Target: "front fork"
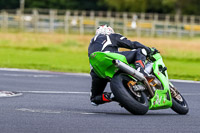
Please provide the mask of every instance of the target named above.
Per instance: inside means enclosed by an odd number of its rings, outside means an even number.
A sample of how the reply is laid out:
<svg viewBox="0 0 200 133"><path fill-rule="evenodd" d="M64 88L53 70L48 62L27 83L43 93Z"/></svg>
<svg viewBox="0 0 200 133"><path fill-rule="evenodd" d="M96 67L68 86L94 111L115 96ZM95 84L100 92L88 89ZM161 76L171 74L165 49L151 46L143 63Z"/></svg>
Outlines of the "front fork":
<svg viewBox="0 0 200 133"><path fill-rule="evenodd" d="M179 92L175 86L172 86L174 85L170 82L169 81L169 85L172 98L174 98L182 102L183 100Z"/></svg>

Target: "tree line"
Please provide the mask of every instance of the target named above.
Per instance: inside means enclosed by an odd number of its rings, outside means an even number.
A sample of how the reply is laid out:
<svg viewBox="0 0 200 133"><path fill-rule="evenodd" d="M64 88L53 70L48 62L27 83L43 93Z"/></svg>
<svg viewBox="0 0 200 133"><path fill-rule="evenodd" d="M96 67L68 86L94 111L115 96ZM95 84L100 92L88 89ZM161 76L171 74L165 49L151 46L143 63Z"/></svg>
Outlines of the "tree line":
<svg viewBox="0 0 200 133"><path fill-rule="evenodd" d="M101 11L105 11L110 10L108 11L133 12L158 13L177 14L196 15L200 15L200 0L25 0L25 8L35 8L56 9L62 9L67 10L65 9L78 10L90 10ZM18 9L20 4L20 0L0 0L0 10L5 9Z"/></svg>

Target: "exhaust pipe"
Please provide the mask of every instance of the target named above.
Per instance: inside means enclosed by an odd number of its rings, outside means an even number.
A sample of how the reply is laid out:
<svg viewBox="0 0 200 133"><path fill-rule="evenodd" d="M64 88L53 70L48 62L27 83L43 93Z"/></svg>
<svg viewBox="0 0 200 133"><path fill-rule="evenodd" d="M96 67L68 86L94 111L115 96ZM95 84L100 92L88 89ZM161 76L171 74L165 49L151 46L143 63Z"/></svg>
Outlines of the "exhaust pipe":
<svg viewBox="0 0 200 133"><path fill-rule="evenodd" d="M113 65L114 63L116 67L117 67L124 72L125 72L133 76L140 81L144 81L146 79L143 74L138 71L137 70L122 62L118 60L113 60Z"/></svg>
<svg viewBox="0 0 200 133"><path fill-rule="evenodd" d="M128 74L129 74L134 77L140 81L142 81L145 85L147 88L149 92L151 97L155 96L154 95L154 93L147 80L142 73L141 73L135 69L124 63L118 60L114 60L112 61L114 65L124 72Z"/></svg>

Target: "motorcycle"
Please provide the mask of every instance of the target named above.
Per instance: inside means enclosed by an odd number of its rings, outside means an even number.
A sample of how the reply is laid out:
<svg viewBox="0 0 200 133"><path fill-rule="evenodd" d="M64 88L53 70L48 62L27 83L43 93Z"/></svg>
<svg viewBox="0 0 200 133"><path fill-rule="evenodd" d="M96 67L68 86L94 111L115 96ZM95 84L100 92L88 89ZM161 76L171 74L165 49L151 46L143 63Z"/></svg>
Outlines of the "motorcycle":
<svg viewBox="0 0 200 133"><path fill-rule="evenodd" d="M136 70L134 64L128 64L125 56L117 53L105 52L100 52L98 51L91 54L89 58L90 64L95 72L99 77L109 79L110 83L110 87L112 92L115 97L115 100L123 107L131 113L137 115L142 115L147 114L148 110L152 110L165 109L170 108L177 113L184 115L188 113L189 109L187 102L181 94L173 84L169 80L166 67L159 52L156 53L146 60L145 65L145 71L150 74L155 76L155 79L149 81L145 78L143 74Z"/></svg>

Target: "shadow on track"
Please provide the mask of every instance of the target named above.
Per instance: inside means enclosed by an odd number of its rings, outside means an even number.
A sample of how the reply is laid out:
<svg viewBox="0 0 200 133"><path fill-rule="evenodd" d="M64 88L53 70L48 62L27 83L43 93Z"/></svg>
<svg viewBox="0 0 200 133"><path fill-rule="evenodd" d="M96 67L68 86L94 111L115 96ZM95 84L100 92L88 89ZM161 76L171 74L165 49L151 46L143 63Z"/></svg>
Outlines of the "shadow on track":
<svg viewBox="0 0 200 133"><path fill-rule="evenodd" d="M69 112L74 112L82 114L86 114L99 115L114 115L118 116L116 115L121 116L132 116L130 115L135 116L137 116L139 115L136 115L134 115L126 111L127 110L121 111L118 110L114 111L110 111L106 110L108 111L104 110L106 111L102 110L98 111L89 109L74 109L76 110L72 110ZM182 115L177 114L173 112L159 112L161 111L157 112L153 112L151 111L144 115L143 116L182 116ZM140 115L139 116L141 116L143 115Z"/></svg>

